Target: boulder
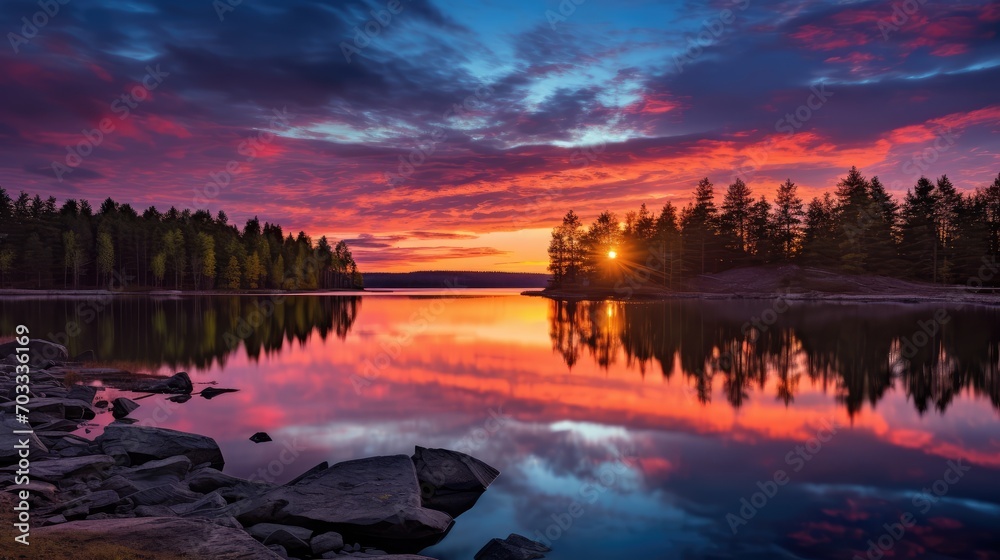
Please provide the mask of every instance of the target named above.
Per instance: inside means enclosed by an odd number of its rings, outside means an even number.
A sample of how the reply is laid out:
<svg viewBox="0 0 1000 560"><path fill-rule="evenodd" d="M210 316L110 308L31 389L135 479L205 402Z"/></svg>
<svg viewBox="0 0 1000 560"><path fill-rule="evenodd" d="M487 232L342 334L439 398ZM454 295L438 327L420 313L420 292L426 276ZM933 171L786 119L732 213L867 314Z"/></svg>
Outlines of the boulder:
<svg viewBox="0 0 1000 560"><path fill-rule="evenodd" d="M139 408L139 404L130 399L122 397L112 400L112 414L114 418L119 419L123 418L129 415L130 413Z"/></svg>
<svg viewBox="0 0 1000 560"><path fill-rule="evenodd" d="M552 551L547 546L517 534L512 534L503 540L495 538L485 545L475 556L475 560L533 560L544 558L544 553Z"/></svg>
<svg viewBox="0 0 1000 560"><path fill-rule="evenodd" d="M312 538L310 542L313 555L320 556L328 552L341 550L344 545L343 537L339 533L333 532L326 532Z"/></svg>
<svg viewBox="0 0 1000 560"><path fill-rule="evenodd" d="M144 385L136 390L140 392L174 394L191 394L193 390L193 385L189 376L186 372L179 372L169 378Z"/></svg>
<svg viewBox="0 0 1000 560"><path fill-rule="evenodd" d="M327 531L334 530L348 539L395 552L415 552L440 541L453 526L453 519L445 513L422 507L420 499L420 489L412 461L405 454L363 459L339 463L322 472L305 478L295 485L278 487L259 496L233 504L222 513L235 516L244 526L260 523L279 523Z"/></svg>
<svg viewBox="0 0 1000 560"><path fill-rule="evenodd" d="M110 469L114 466L114 458L104 455L90 455L86 456L53 459L31 462L31 478L58 484L64 483L70 478L94 478L102 480L108 477ZM14 470L14 467L7 467L2 470Z"/></svg>
<svg viewBox="0 0 1000 560"><path fill-rule="evenodd" d="M191 491L185 485L178 483L174 483L142 489L137 492L132 494L127 497L136 507L141 506L148 506L161 505L169 507L196 503L204 497Z"/></svg>
<svg viewBox="0 0 1000 560"><path fill-rule="evenodd" d="M97 388L89 385L81 385L77 384L72 386L68 391L67 398L75 399L83 401L89 404L92 404L97 393Z"/></svg>
<svg viewBox="0 0 1000 560"><path fill-rule="evenodd" d="M149 554L197 559L206 558L217 560L276 560L280 558L243 531L198 520L160 517L156 518L113 519L94 521L78 521L34 529L31 538L46 542L64 542L74 550L105 546L111 544L121 546Z"/></svg>
<svg viewBox="0 0 1000 560"><path fill-rule="evenodd" d="M255 443L269 442L273 441L271 437L267 433L263 432L257 432L250 437L249 440Z"/></svg>
<svg viewBox="0 0 1000 560"><path fill-rule="evenodd" d="M29 350L29 364L38 367L43 367L51 361L66 361L68 357L67 347L41 339L30 339L27 347ZM8 356L17 353L17 349L20 345L15 341L0 344L0 358Z"/></svg>
<svg viewBox="0 0 1000 560"><path fill-rule="evenodd" d="M428 449L417 446L412 458L420 484L424 507L448 513L451 517L456 517L473 507L479 498L500 473L497 469L466 454L445 449Z"/></svg>
<svg viewBox="0 0 1000 560"><path fill-rule="evenodd" d="M89 403L76 399L52 397L54 398L36 398L31 400L29 407L32 416L38 414L47 415L57 418L62 418L72 420L89 420L95 418L96 413ZM16 402L0 403L0 410L8 414L14 414ZM38 417L40 422L49 418Z"/></svg>
<svg viewBox="0 0 1000 560"><path fill-rule="evenodd" d="M47 513L61 513L69 519L71 516L70 511L73 517L84 516L103 510L113 510L115 506L121 502L121 499L116 492L108 490L106 491L98 491L90 493L65 503Z"/></svg>
<svg viewBox="0 0 1000 560"><path fill-rule="evenodd" d="M180 455L165 459L146 462L140 466L122 470L118 474L128 480L138 488L142 489L180 482L188 473L191 467L191 461L186 456Z"/></svg>
<svg viewBox="0 0 1000 560"><path fill-rule="evenodd" d="M176 505L171 507L172 511L178 515L185 517L210 517L228 505L228 502L223 498L219 492L211 492L195 502Z"/></svg>
<svg viewBox="0 0 1000 560"><path fill-rule="evenodd" d="M314 532L310 530L295 526L263 523L246 528L247 532L252 536L266 545L281 545L290 555L301 555L310 553L310 546L308 542Z"/></svg>
<svg viewBox="0 0 1000 560"><path fill-rule="evenodd" d="M132 465L141 464L151 460L171 458L180 455L187 457L194 464L207 463L220 470L224 467L224 460L220 449L212 438L173 430L145 426L112 424L106 427L105 432L94 441L107 453L111 450L125 450Z"/></svg>
<svg viewBox="0 0 1000 560"><path fill-rule="evenodd" d="M284 530L296 538L304 541L308 541L312 538L313 530L295 526L270 523L261 523L246 527L246 531L252 536L258 540L263 541L273 533L280 530ZM283 544L279 542L275 544Z"/></svg>

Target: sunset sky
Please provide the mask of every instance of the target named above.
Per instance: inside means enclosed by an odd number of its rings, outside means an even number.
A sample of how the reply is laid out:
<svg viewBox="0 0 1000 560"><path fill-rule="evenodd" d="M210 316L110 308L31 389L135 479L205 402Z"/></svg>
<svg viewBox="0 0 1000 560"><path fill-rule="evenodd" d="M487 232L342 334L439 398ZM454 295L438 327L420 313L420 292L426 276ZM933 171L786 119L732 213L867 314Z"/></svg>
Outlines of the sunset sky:
<svg viewBox="0 0 1000 560"><path fill-rule="evenodd" d="M805 198L832 188L853 164L901 197L920 175L948 174L961 190L985 186L1000 172L1000 5L994 2L763 2L748 0L714 2L425 0L394 0L312 2L291 0L143 1L68 2L50 17L34 2L4 2L0 27L7 39L0 51L0 184L9 191L89 199L95 207L108 196L136 207L224 209L239 224L254 215L295 232L348 240L363 271L447 269L544 271L548 232L569 208L589 222L604 208L624 213L644 202L656 210L667 200L683 206L700 177L709 176L721 191L738 174L759 194L769 195L786 176L801 185Z"/></svg>

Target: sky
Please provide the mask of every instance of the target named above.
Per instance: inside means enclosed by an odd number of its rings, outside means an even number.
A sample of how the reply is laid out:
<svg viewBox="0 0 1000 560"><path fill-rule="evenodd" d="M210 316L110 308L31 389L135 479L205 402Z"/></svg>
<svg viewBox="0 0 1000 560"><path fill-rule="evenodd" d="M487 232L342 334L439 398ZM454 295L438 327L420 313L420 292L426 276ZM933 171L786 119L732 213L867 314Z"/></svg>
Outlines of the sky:
<svg viewBox="0 0 1000 560"><path fill-rule="evenodd" d="M588 223L605 209L621 214L644 203L656 211L668 200L683 207L700 177L710 177L720 194L738 175L759 195L770 196L787 177L798 183L806 200L831 189L853 164L901 197L921 175L947 175L964 191L987 185L1000 172L1000 4L993 2L896 1L778 2L727 0L708 2L456 0L249 0L38 2L0 0L0 183L8 191L101 201L107 197L139 207L223 210L238 224L255 215L290 231L347 240L363 271L450 270L544 271L549 231L572 208Z"/></svg>

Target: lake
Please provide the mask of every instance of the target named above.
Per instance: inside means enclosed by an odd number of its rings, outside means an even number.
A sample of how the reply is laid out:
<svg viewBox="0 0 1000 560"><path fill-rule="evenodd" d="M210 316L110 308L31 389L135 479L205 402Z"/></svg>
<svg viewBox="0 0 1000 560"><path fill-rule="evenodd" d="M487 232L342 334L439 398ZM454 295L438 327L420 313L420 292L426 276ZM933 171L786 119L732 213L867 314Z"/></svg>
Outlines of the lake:
<svg viewBox="0 0 1000 560"><path fill-rule="evenodd" d="M487 540L514 532L552 543L551 559L612 558L929 558L999 558L1000 546L1000 310L932 305L807 303L778 300L680 300L664 302L557 302L504 290L420 291L342 295L0 299L0 334L9 335L17 323L28 324L34 337L64 341L72 354L94 349L99 359L133 371L163 373L188 370L193 380L240 392L172 404L159 395L143 399L133 417L145 423L212 436L221 445L231 474L285 482L323 460L334 462L381 454L412 453L414 445L451 448L470 453L503 472L474 508L459 518L449 537L423 553L444 560L470 558ZM112 418L102 413L87 429L93 438ZM256 445L247 439L258 430L268 432L275 441ZM122 393L110 387L97 397L110 400Z"/></svg>

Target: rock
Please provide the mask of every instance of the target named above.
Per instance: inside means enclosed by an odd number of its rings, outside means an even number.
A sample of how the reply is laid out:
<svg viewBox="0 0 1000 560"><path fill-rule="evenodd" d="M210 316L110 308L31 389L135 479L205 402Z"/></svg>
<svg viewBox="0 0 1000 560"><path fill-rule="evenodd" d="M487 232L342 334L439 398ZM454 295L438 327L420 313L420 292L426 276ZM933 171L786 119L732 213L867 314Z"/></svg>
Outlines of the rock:
<svg viewBox="0 0 1000 560"><path fill-rule="evenodd" d="M344 541L341 534L334 532L326 532L312 538L310 543L313 554L320 556L327 552L334 551L338 551L344 547Z"/></svg>
<svg viewBox="0 0 1000 560"><path fill-rule="evenodd" d="M97 388L89 385L73 385L68 391L67 398L80 400L89 404L93 403L97 393Z"/></svg>
<svg viewBox="0 0 1000 560"><path fill-rule="evenodd" d="M137 517L174 517L176 513L167 506L161 505L155 505L145 506L146 505L136 507L133 512Z"/></svg>
<svg viewBox="0 0 1000 560"><path fill-rule="evenodd" d="M135 425L124 425L112 424L107 427L102 435L95 440L106 454L109 449L124 449L132 464L141 464L150 460L171 458L180 455L187 457L194 464L209 462L211 466L220 470L224 467L224 459L216 442L208 437L160 428Z"/></svg>
<svg viewBox="0 0 1000 560"><path fill-rule="evenodd" d="M139 466L121 471L119 475L133 483L137 488L142 489L180 482L188 473L191 467L191 461L186 456L180 455L161 460L150 461Z"/></svg>
<svg viewBox="0 0 1000 560"><path fill-rule="evenodd" d="M417 446L412 458L420 484L424 507L445 512L455 518L473 507L479 498L500 473L494 468L466 454L445 449L428 449Z"/></svg>
<svg viewBox="0 0 1000 560"><path fill-rule="evenodd" d="M115 475L105 480L99 488L101 490L110 490L116 492L122 499L137 492L141 489L124 477L119 475Z"/></svg>
<svg viewBox="0 0 1000 560"><path fill-rule="evenodd" d="M44 542L71 542L77 547L116 545L159 556L181 557L194 559L209 558L216 560L274 560L281 557L270 551L243 531L197 520L174 518L143 518L139 519L111 519L96 521L80 521L34 529L32 537Z"/></svg>
<svg viewBox="0 0 1000 560"><path fill-rule="evenodd" d="M100 409L104 409L108 407L109 405L108 401L104 400L98 400L93 406L96 408Z"/></svg>
<svg viewBox="0 0 1000 560"><path fill-rule="evenodd" d="M46 481L58 484L63 483L69 478L92 477L102 480L108 477L110 469L114 466L114 458L104 455L91 455L79 457L52 459L33 462L31 466L31 478ZM2 470L13 470L15 467L8 467Z"/></svg>
<svg viewBox="0 0 1000 560"><path fill-rule="evenodd" d="M193 390L193 385L190 378L186 372L179 372L174 375L166 379L142 386L137 391L142 392L174 394L190 394Z"/></svg>
<svg viewBox="0 0 1000 560"><path fill-rule="evenodd" d="M191 491L185 486L179 483L175 483L147 488L128 496L128 499L137 506L141 506L162 505L170 507L185 504L192 504L200 500L204 497Z"/></svg>
<svg viewBox="0 0 1000 560"><path fill-rule="evenodd" d="M275 487L275 486L264 482L250 481L224 474L214 468L204 468L192 473L185 481L193 491L206 494L215 491L230 503L256 496Z"/></svg>
<svg viewBox="0 0 1000 560"><path fill-rule="evenodd" d="M87 515L102 510L112 509L122 500L115 491L97 491L83 496L65 503L51 510L51 513L57 513L61 512L68 518L72 517L70 512L74 512L72 516Z"/></svg>
<svg viewBox="0 0 1000 560"><path fill-rule="evenodd" d="M222 513L234 515L244 525L268 522L286 524L316 529L335 530L345 537L395 552L415 552L440 541L453 525L453 520L448 514L423 507L420 501L420 490L412 460L403 455L362 459L339 463L294 485L279 487L254 498L233 504Z"/></svg>
<svg viewBox="0 0 1000 560"><path fill-rule="evenodd" d="M209 517L229 504L218 492L212 492L195 502L187 504L181 504L171 507L172 511L183 517Z"/></svg>
<svg viewBox="0 0 1000 560"><path fill-rule="evenodd" d="M218 470L213 468L204 468L193 472L187 477L186 481L191 489L196 492L203 493L207 493L222 488L233 486L245 481L242 479L225 474Z"/></svg>
<svg viewBox="0 0 1000 560"><path fill-rule="evenodd" d="M207 399L211 399L222 394L234 392L238 392L238 389L220 389L209 387L202 390L200 394L203 398Z"/></svg>
<svg viewBox="0 0 1000 560"><path fill-rule="evenodd" d="M510 534L506 540L494 538L475 555L475 560L532 560L544 558L544 553L552 550L547 546L517 534Z"/></svg>
<svg viewBox="0 0 1000 560"><path fill-rule="evenodd" d="M32 414L40 413L70 420L89 420L95 418L96 413L89 403L77 399L61 398L37 398L31 400L29 408ZM10 414L15 412L16 402L0 403L0 410Z"/></svg>
<svg viewBox="0 0 1000 560"><path fill-rule="evenodd" d="M541 553L546 553L551 552L552 549L540 542L536 541L515 533L511 533L505 540L508 544Z"/></svg>
<svg viewBox="0 0 1000 560"><path fill-rule="evenodd" d="M167 400L175 403L184 403L188 401L192 398L191 395L183 394L185 395L178 395L172 396L167 398Z"/></svg>
<svg viewBox="0 0 1000 560"><path fill-rule="evenodd" d="M279 557L285 560L289 560L289 556L288 556L287 552L283 546L275 544L267 545L267 548Z"/></svg>
<svg viewBox="0 0 1000 560"><path fill-rule="evenodd" d="M270 523L261 523L246 527L246 531L252 536L258 540L262 541L275 532L281 530L285 531L298 539L305 541L309 541L312 537L314 531L304 528L295 526Z"/></svg>
<svg viewBox="0 0 1000 560"><path fill-rule="evenodd" d="M29 350L29 364L36 367L43 367L52 361L66 361L68 357L67 347L41 339L30 339L27 347ZM5 357L17 353L17 349L20 345L16 341L0 344L0 357Z"/></svg>
<svg viewBox="0 0 1000 560"><path fill-rule="evenodd" d="M218 517L209 518L208 521L221 526L225 527L229 527L241 530L245 529L235 518L231 516L222 516Z"/></svg>
<svg viewBox="0 0 1000 560"><path fill-rule="evenodd" d="M306 479L314 476L326 471L329 467L328 462L324 461L300 475L291 481L285 484L285 486L293 486Z"/></svg>
<svg viewBox="0 0 1000 560"><path fill-rule="evenodd" d="M309 539L303 539L296 535L285 529L279 529L272 532L262 540L263 544L268 545L276 544L281 546L291 555L310 554L310 546L307 541ZM287 526L292 530L300 534L304 534L302 528ZM310 536L313 532L306 530Z"/></svg>
<svg viewBox="0 0 1000 560"><path fill-rule="evenodd" d="M255 443L269 442L273 441L271 437L267 433L263 432L257 432L250 437L249 440Z"/></svg>
<svg viewBox="0 0 1000 560"><path fill-rule="evenodd" d="M112 400L112 413L115 419L120 419L129 415L130 413L139 408L139 404L127 398L121 397Z"/></svg>

